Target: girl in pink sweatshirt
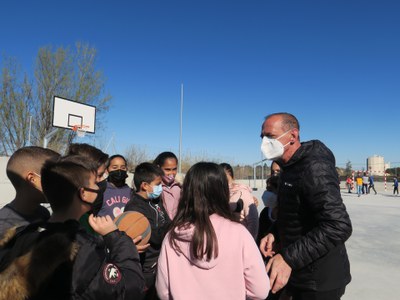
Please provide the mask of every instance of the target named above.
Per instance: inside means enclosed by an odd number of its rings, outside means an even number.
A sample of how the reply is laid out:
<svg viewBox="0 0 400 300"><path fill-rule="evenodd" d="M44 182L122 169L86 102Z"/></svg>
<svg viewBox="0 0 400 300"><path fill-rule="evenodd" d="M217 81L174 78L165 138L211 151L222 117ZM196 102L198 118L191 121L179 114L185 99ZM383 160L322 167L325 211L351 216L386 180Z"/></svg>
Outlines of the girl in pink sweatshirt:
<svg viewBox="0 0 400 300"><path fill-rule="evenodd" d="M156 158L153 163L159 166L163 172L162 181L162 186L163 190L162 193L162 197L163 205L168 215L172 221L175 216L177 211L178 205L180 199L181 189L180 183L175 180L177 173L178 160L175 154L171 152L161 152Z"/></svg>
<svg viewBox="0 0 400 300"><path fill-rule="evenodd" d="M242 300L246 299L266 299L270 288L269 279L260 253L254 240L246 228L236 221L229 207L229 187L223 168L214 163L200 162L191 167L185 178L182 189L182 197L179 204L177 213L170 229L163 242L159 258L156 285L160 299L188 300L205 299L209 300L234 299Z"/></svg>
<svg viewBox="0 0 400 300"><path fill-rule="evenodd" d="M258 235L259 223L259 216L256 204L250 187L246 185L235 182L234 177L233 168L228 163L222 163L219 165L223 167L228 180L229 189L230 193L230 199L229 199L231 210L235 211L235 215L240 221L248 230L250 232L254 239L256 239ZM238 202L240 198L243 204L241 208L238 207Z"/></svg>

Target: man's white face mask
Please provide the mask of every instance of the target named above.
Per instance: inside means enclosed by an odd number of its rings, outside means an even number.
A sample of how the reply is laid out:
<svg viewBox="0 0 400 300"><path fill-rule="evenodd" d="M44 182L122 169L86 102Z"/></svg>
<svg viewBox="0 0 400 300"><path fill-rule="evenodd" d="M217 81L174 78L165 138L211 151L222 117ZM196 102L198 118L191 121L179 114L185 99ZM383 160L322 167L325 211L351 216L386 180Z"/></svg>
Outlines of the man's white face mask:
<svg viewBox="0 0 400 300"><path fill-rule="evenodd" d="M284 147L286 147L290 142L284 145L279 141L280 138L284 136L289 132L292 130L289 130L284 133L275 139L266 137L266 136L263 137L261 146L261 150L265 157L269 160L274 160L279 158L283 155L284 151Z"/></svg>

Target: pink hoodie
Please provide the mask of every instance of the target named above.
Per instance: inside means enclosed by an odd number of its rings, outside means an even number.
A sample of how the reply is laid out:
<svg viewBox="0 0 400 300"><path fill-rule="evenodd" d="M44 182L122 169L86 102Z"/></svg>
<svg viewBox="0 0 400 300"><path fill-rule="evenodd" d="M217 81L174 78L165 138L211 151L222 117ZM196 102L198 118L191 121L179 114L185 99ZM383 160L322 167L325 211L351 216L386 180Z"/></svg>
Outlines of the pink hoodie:
<svg viewBox="0 0 400 300"><path fill-rule="evenodd" d="M162 184L163 190L162 195L162 199L164 207L167 213L171 220L174 218L177 212L177 208L179 203L181 191L181 189L180 185L176 182L175 182L168 186L163 183Z"/></svg>
<svg viewBox="0 0 400 300"><path fill-rule="evenodd" d="M193 225L179 232L180 236L178 243L182 253L177 253L171 246L169 242L169 232L163 242L159 259L156 286L160 299L209 300L233 299L243 300L247 297L254 299L265 299L270 289L269 279L260 253L254 240L245 227L240 224L226 219L214 213L210 218L217 236L219 253L218 257L209 261L205 259L197 260L191 257L190 244L194 230Z"/></svg>
<svg viewBox="0 0 400 300"><path fill-rule="evenodd" d="M251 188L246 185L235 182L229 185L230 195L230 203L236 204L240 197L244 202L243 210L239 213L237 213L241 223L247 228L255 240L257 238L259 226L259 216L258 212L253 196Z"/></svg>

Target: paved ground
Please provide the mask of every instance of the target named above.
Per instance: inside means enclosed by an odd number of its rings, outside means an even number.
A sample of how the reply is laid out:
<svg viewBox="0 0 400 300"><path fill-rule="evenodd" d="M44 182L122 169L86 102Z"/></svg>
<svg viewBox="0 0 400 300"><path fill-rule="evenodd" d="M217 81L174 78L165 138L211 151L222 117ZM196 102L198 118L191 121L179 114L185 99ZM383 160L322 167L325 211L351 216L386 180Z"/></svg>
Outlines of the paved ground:
<svg viewBox="0 0 400 300"><path fill-rule="evenodd" d="M358 196L355 193L349 194L343 190L342 197L351 218L353 226L353 233L346 244L351 266L352 281L348 286L343 300L349 300L396 299L400 299L400 196L393 196L391 187L387 187L391 190L385 192L383 186L377 185L378 195L371 194ZM262 191L255 191L255 195L260 198Z"/></svg>
<svg viewBox="0 0 400 300"><path fill-rule="evenodd" d="M400 295L400 229L399 225L400 217L400 196L394 196L389 192L376 195L369 194L358 197L354 194L342 194L353 224L353 233L347 244L351 265L351 271L353 280L348 287L346 295L343 299L399 299Z"/></svg>

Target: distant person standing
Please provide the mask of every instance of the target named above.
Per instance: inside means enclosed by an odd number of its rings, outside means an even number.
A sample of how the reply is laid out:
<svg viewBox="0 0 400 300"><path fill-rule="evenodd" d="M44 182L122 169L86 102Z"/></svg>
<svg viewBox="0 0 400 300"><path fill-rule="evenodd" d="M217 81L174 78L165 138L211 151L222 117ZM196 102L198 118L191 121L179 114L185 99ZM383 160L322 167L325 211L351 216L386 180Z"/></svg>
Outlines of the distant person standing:
<svg viewBox="0 0 400 300"><path fill-rule="evenodd" d="M353 181L351 177L352 176L347 176L346 183L348 189L348 193L351 193L351 190L353 186Z"/></svg>
<svg viewBox="0 0 400 300"><path fill-rule="evenodd" d="M376 196L377 193L374 187L374 179L373 175L370 175L369 178L369 192L370 192L372 188L375 193Z"/></svg>
<svg viewBox="0 0 400 300"><path fill-rule="evenodd" d="M361 176L361 173L359 172L356 178L356 184L358 197L360 197L360 196L362 192L363 180Z"/></svg>
<svg viewBox="0 0 400 300"><path fill-rule="evenodd" d="M399 195L398 185L398 181L397 177L394 177L394 181L393 188L394 186L393 193L394 195L397 191L397 195Z"/></svg>
<svg viewBox="0 0 400 300"><path fill-rule="evenodd" d="M366 172L363 173L362 182L362 193L364 194L368 194L369 192L368 188L369 182L369 177Z"/></svg>

